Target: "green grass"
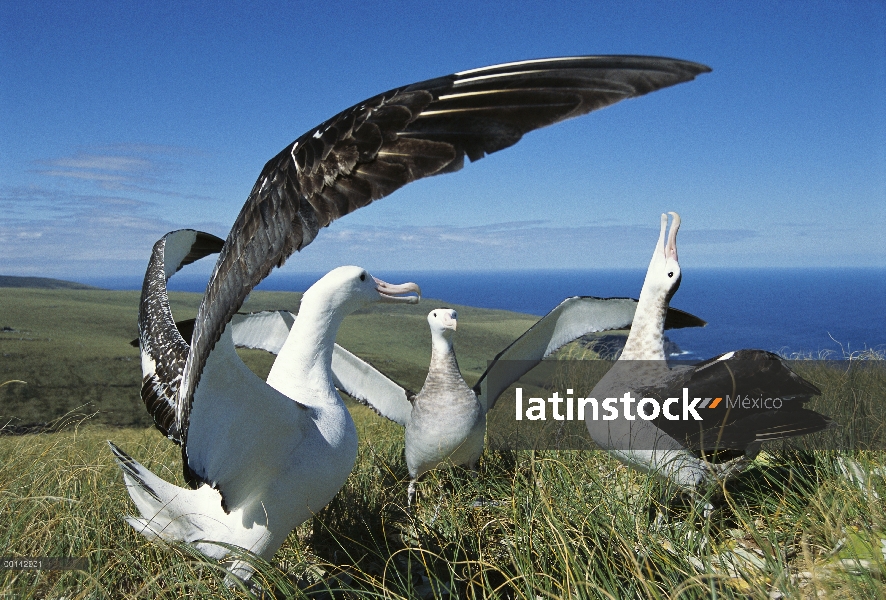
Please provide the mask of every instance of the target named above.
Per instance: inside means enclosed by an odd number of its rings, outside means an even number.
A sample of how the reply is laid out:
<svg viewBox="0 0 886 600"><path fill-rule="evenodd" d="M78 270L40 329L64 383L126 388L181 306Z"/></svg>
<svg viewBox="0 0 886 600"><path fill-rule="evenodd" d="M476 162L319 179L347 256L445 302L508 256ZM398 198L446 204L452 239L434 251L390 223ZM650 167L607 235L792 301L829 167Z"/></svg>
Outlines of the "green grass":
<svg viewBox="0 0 886 600"><path fill-rule="evenodd" d="M694 503L662 507L663 491L656 480L629 470L599 451L486 451L478 479L458 469L431 472L420 484L418 507L410 518L404 510L407 482L402 429L360 406L351 406L361 443L355 469L336 498L314 518L297 528L270 562L255 560L257 582L286 596L324 597L327 587L348 598L768 598L779 593L790 598L878 598L886 595L884 556L880 540L886 537L886 481L872 471L886 464L886 456L849 435L829 441L842 451L769 447L746 473L719 491L718 510L706 519ZM0 598L69 598L248 597L248 591L224 588L221 567L184 546L147 542L121 519L134 510L105 441L109 438L157 474L182 486L179 449L150 427L119 427L143 409L137 398L139 367L136 350L127 344L135 335L134 292L0 290L0 325L18 329L19 341L7 332L0 349L18 355L15 369L3 358L1 378L27 380L0 387L0 414L37 422L61 417L55 434L0 437L0 551L3 556L73 556L89 558L90 571L0 571ZM421 385L430 355L425 314L436 304L416 307L377 307L349 318L338 340L415 388ZM884 391L882 372L859 364L827 365L811 362L794 365L824 390L819 408L838 419L862 419L871 426L866 434L879 435ZM484 361L534 321L531 317L459 307L458 358L469 382L485 367ZM249 308L295 307L292 295L254 294ZM172 295L177 318L188 318L196 309L195 294ZM246 358L259 373L271 364L268 355L248 352ZM859 467L860 479L846 478L846 465ZM473 507L476 498L494 500L495 504ZM64 377L70 371L81 372L81 380ZM667 519L656 521L657 509L666 511Z"/></svg>

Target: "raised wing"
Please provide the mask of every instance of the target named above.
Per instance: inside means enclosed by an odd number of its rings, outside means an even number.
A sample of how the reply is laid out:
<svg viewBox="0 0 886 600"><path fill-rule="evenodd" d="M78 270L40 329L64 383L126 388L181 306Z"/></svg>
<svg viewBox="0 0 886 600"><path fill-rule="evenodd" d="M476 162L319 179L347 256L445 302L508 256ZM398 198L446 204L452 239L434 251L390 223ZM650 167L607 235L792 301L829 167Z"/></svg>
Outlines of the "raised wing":
<svg viewBox="0 0 886 600"><path fill-rule="evenodd" d="M638 301L630 298L601 298L586 296L567 298L496 356L473 388L487 412L492 409L501 393L545 358L567 343L589 333L630 328ZM666 329L705 326L706 322L686 312L669 308L665 323Z"/></svg>
<svg viewBox="0 0 886 600"><path fill-rule="evenodd" d="M461 169L465 155L472 161L517 143L526 132L691 79L711 69L703 65L674 59L630 56L603 56L532 60L471 70L398 88L361 102L306 133L268 162L265 166L225 242L198 313L191 349L185 363L176 409L176 425L183 439L187 434L191 404L206 361L225 326L241 306L249 291L289 256L312 241L320 229L336 219L389 194L413 180Z"/></svg>
<svg viewBox="0 0 886 600"><path fill-rule="evenodd" d="M372 366L340 346L336 344L333 351L332 364L332 372L335 385L341 390L376 411L380 415L406 427L411 416L412 406L410 399L414 394L395 383Z"/></svg>
<svg viewBox="0 0 886 600"><path fill-rule="evenodd" d="M157 428L176 443L181 443L176 417L176 402L184 366L190 347L177 328L170 309L167 291L167 281L176 272L184 266L210 254L218 253L224 244L220 238L207 233L186 229L170 232L155 243L144 280L139 308L139 345L141 353L143 377L141 391L141 397Z"/></svg>
<svg viewBox="0 0 886 600"><path fill-rule="evenodd" d="M405 427L411 415L412 406L409 400L412 394L369 364L335 343L333 350L332 361L333 381L337 388L345 392L360 402L369 406L379 414ZM236 346L260 349L277 354L285 341L294 320L293 315L287 311L269 311L265 312L235 315L232 321L233 331L233 340Z"/></svg>

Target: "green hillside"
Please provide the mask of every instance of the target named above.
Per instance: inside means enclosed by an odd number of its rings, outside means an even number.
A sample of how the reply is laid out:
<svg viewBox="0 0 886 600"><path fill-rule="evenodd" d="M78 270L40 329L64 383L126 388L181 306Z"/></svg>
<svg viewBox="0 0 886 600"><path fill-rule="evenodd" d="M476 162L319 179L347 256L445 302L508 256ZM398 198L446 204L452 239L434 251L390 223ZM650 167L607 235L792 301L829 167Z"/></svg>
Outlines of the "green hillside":
<svg viewBox="0 0 886 600"><path fill-rule="evenodd" d="M0 420L24 423L51 421L73 411L84 414L97 413L92 422L122 426L148 426L152 423L139 398L141 375L139 351L128 343L137 336L138 291L127 291L8 288L0 289L0 381L14 379L28 382L0 387ZM409 388L420 389L430 360L430 336L425 315L444 302L424 299L419 305L378 304L346 318L337 341ZM459 311L459 327L456 342L460 365L467 381L472 382L485 370L486 361L526 330L538 318L509 312L455 306ZM254 292L242 309L246 311L277 309L297 311L300 294L284 292ZM195 317L201 294L173 292L169 295L176 320ZM262 351L241 351L246 364L264 378L274 358Z"/></svg>

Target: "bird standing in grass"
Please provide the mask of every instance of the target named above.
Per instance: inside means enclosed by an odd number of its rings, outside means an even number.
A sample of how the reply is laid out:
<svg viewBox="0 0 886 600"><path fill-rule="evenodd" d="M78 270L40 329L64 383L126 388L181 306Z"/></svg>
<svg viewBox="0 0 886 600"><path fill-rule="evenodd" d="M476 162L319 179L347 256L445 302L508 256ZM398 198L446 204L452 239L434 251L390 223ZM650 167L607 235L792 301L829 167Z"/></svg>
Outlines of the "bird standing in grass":
<svg viewBox="0 0 886 600"><path fill-rule="evenodd" d="M357 433L350 415L334 386L330 370L335 335L345 315L374 302L417 302L419 289L415 284L390 285L374 278L361 268L352 266L333 269L304 293L299 313L266 382L254 375L238 356L228 327L208 358L189 424L187 447L191 474L202 483L195 489L184 489L164 481L111 443L111 448L121 467L129 493L142 516L127 518L131 525L146 536L192 543L201 553L213 558L223 558L231 552L225 545L235 545L269 560L294 528L318 512L334 497L350 473L357 455ZM252 573L248 563L235 560L230 572L244 580Z"/></svg>
<svg viewBox="0 0 886 600"><path fill-rule="evenodd" d="M570 297L562 302L491 360L489 366L473 387L467 385L459 370L452 339L457 327L457 312L448 308L439 308L430 312L427 317L432 339L432 355L425 383L417 394L400 386L369 364L338 345L333 349L332 372L336 386L379 414L405 427L405 454L410 476L407 506L413 505L418 480L423 474L444 464L465 465L474 471L485 446L487 415L504 391L547 357L567 343L589 333L628 329L631 325L637 301L629 298ZM233 341L239 346L261 349L275 353L288 335L293 318L289 313L273 311L234 316ZM686 312L668 308L665 325L666 329L705 326L704 321Z"/></svg>
<svg viewBox="0 0 886 600"><path fill-rule="evenodd" d="M644 281L632 327L620 358L594 388L590 396L596 399L615 398L624 409L619 417L611 420L586 419L587 430L598 445L629 466L657 474L681 488L689 490L704 489L741 471L758 452L763 442L816 432L834 425L832 420L803 406L812 396L820 394L818 388L792 371L777 355L760 350L741 350L724 354L696 365L669 368L665 354L663 330L669 303L682 281L676 243L681 218L675 213L671 213L673 221L667 238L668 215L662 214L660 235Z"/></svg>
<svg viewBox="0 0 886 600"><path fill-rule="evenodd" d="M162 303L153 296L172 273L166 269L187 260L195 243L169 244L177 259L150 266L144 287L154 290L143 295L139 320L144 381L142 397L158 428L181 445L183 476L205 502L222 504L216 522L237 529L238 523L251 532L234 542L245 549L278 547L285 524L297 525L300 511L278 515L282 522L272 524L258 509L276 493L291 493L287 483L278 489L266 479L282 453L313 437L301 427L306 422L293 407L312 407L315 403L336 405L337 394L327 384L335 330L350 301L320 311L299 317L292 344L317 344L315 351L284 345L280 354L292 353L298 362L284 361L295 379L273 372L267 383L250 379L237 362L228 325L254 287L295 252L312 243L321 228L417 179L460 170L466 157L473 161L517 143L525 133L631 98L686 81L711 70L704 65L668 58L614 56L540 59L474 69L400 87L365 100L309 130L266 163L224 242L196 316L190 339L182 337ZM122 452L116 452L143 508L150 514L158 501L148 473ZM326 457L318 445L314 460L335 462L322 483L305 483L314 510L338 478L346 459ZM309 418L320 437L350 430L340 416ZM186 525L172 537L196 542L201 526ZM234 399L228 377L236 373L250 389ZM373 282L363 279L354 296L366 300ZM265 433L249 419L252 413L267 415ZM249 467L267 452L273 458L266 469ZM236 431L246 446L231 446L226 437ZM316 385L286 387L309 376ZM247 419L248 435L230 418ZM172 518L156 534L161 535L180 520ZM276 421L268 416L285 406L286 414ZM271 538L253 527L263 520ZM329 444L347 446L351 442L344 438ZM302 502L299 495L281 503Z"/></svg>

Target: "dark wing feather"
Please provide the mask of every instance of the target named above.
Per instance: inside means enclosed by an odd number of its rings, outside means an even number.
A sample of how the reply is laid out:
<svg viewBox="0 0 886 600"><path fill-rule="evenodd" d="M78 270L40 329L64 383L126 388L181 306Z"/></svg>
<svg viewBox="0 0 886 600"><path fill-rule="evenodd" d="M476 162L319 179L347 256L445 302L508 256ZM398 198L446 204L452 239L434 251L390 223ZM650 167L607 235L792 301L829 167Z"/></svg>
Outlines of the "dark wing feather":
<svg viewBox="0 0 886 600"><path fill-rule="evenodd" d="M760 350L742 350L701 362L693 368L683 372L664 390L636 390L637 397L680 398L684 387L688 389L689 398L723 398L715 407L713 400L708 404L714 408L701 407L705 401L696 409L703 421L668 420L661 416L654 421L658 427L700 455L723 450L743 451L753 443L785 438L819 431L833 425L833 420L803 406L812 396L820 395L820 389L791 370L780 357L772 353ZM779 408L769 410L762 402L767 398L780 398ZM750 399L747 406L734 404L737 399ZM761 399L759 405L755 405L754 399Z"/></svg>
<svg viewBox="0 0 886 600"><path fill-rule="evenodd" d="M184 266L203 257L220 251L224 242L216 236L192 230L180 230L169 233L155 243L144 280L139 309L139 344L143 358L143 381L141 389L141 397L157 428L172 440L181 443L181 438L177 424L175 406L184 365L190 346L177 327L170 309L167 288L168 278Z"/></svg>
<svg viewBox="0 0 886 600"><path fill-rule="evenodd" d="M467 155L472 161L516 143L526 132L586 113L618 101L689 80L711 69L699 64L666 58L620 56L547 59L500 65L450 75L391 90L349 108L297 139L266 164L226 240L198 313L191 352L184 367L176 418L179 431L186 437L192 398L207 358L227 322L238 311L249 291L293 253L311 242L321 227L417 179L459 169Z"/></svg>

